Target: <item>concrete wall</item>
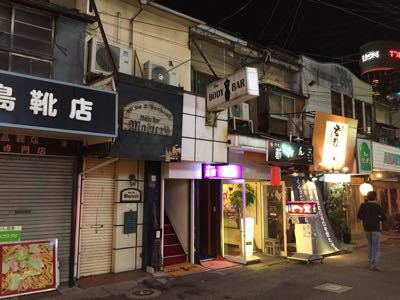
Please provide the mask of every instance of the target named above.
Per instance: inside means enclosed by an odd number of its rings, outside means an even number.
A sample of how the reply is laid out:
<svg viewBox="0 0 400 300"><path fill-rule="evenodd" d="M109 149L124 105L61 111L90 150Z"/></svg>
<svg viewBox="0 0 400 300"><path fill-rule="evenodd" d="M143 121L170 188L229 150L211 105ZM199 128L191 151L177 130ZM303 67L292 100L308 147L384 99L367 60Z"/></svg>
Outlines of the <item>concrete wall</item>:
<svg viewBox="0 0 400 300"><path fill-rule="evenodd" d="M112 263L112 272L120 272L138 269L142 269L143 225L143 204L144 179L144 162L140 161L135 161L122 159L122 160L117 161L116 170L116 191L114 207L114 223L113 240ZM138 216L137 234L123 234L124 213L130 210L137 211ZM133 187L142 191L142 203L120 203L120 191L129 187ZM135 175L138 184L130 186L129 175Z"/></svg>
<svg viewBox="0 0 400 300"><path fill-rule="evenodd" d="M53 79L81 84L83 82L84 60L85 39L86 31L86 23L81 22L61 16L56 19L56 36L55 38L56 44L54 48Z"/></svg>
<svg viewBox="0 0 400 300"><path fill-rule="evenodd" d="M182 160L185 161L208 162L227 162L227 133L228 129L227 114L226 110L220 113L215 127L206 125L205 120L205 98L185 93L184 96L182 128Z"/></svg>
<svg viewBox="0 0 400 300"><path fill-rule="evenodd" d="M148 5L144 6L144 10L137 16L133 25L133 36L130 30L130 19L139 12L140 8L137 1L100 0L96 2L107 37L109 42L121 44L125 47L129 48L131 34L133 39L133 50L136 51L142 70L143 70L143 64L148 61L164 65L169 69L182 63L182 65L176 68L180 76L180 84L186 90L190 90L190 68L189 27L193 25L182 18L179 18ZM92 35L100 36L99 30L93 30ZM140 76L140 71L138 66L135 75ZM120 12L120 21L116 16Z"/></svg>
<svg viewBox="0 0 400 300"><path fill-rule="evenodd" d="M189 209L190 205L189 190L189 180L170 180L165 180L165 210L169 218L170 222L173 227L178 238L186 254L188 254L189 246Z"/></svg>

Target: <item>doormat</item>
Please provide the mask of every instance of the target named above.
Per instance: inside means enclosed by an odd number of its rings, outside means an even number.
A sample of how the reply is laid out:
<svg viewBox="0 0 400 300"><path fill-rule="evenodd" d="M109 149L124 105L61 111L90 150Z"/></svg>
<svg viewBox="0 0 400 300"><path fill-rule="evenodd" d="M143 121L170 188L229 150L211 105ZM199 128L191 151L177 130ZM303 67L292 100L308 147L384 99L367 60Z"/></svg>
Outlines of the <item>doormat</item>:
<svg viewBox="0 0 400 300"><path fill-rule="evenodd" d="M163 272L167 273L172 276L177 277L192 274L204 272L209 270L201 266L189 263L179 263L181 264L177 264L164 267Z"/></svg>
<svg viewBox="0 0 400 300"><path fill-rule="evenodd" d="M314 289L336 293L340 294L341 293L345 292L352 289L352 287L340 285L332 283L327 283L314 287Z"/></svg>
<svg viewBox="0 0 400 300"><path fill-rule="evenodd" d="M204 267L212 270L216 270L229 268L234 267L239 265L239 264L229 261L222 257L218 256L218 257L212 260L202 261L199 263Z"/></svg>

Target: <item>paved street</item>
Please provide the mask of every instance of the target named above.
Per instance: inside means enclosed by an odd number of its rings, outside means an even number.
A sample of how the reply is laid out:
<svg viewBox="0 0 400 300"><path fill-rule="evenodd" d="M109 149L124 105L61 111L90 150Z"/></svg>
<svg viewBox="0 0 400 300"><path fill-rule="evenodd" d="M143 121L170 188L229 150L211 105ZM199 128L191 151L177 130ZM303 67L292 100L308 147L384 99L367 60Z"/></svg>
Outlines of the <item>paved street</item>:
<svg viewBox="0 0 400 300"><path fill-rule="evenodd" d="M110 284L87 289L68 289L63 291L63 296L52 297L46 299L102 299L106 300L127 299L248 299L385 299L399 299L400 249L400 236L394 236L385 240L382 244L382 251L380 267L380 272L369 271L366 256L366 247L357 248L350 254L326 258L324 264L314 263L310 265L294 262L285 262L273 265L262 263L220 271L211 271L203 273L170 279L161 278L157 280L149 276L148 279ZM340 294L334 292L317 290L315 287L326 283L332 283L352 288ZM153 295L148 295L152 290L156 290Z"/></svg>

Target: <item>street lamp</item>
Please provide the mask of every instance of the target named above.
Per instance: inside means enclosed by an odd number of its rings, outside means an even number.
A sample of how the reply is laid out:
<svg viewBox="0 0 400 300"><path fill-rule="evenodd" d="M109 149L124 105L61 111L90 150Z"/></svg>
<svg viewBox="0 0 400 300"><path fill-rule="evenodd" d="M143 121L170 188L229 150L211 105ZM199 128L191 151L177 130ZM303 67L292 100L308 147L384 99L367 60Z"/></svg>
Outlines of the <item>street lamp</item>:
<svg viewBox="0 0 400 300"><path fill-rule="evenodd" d="M360 192L363 196L367 196L368 192L373 191L373 187L370 183L364 182L365 183L361 184L359 188Z"/></svg>

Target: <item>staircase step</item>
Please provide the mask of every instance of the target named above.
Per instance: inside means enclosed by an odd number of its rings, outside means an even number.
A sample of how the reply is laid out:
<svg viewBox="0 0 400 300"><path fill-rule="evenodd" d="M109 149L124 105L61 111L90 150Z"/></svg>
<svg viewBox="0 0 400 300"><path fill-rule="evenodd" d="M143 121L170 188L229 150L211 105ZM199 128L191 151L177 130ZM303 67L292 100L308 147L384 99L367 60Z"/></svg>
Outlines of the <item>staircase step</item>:
<svg viewBox="0 0 400 300"><path fill-rule="evenodd" d="M166 266L182 263L186 262L186 255L178 255L174 256L164 257L163 261L163 265Z"/></svg>
<svg viewBox="0 0 400 300"><path fill-rule="evenodd" d="M179 255L185 255L185 254L180 244L174 244L176 245L172 245L168 246L164 245L164 257Z"/></svg>
<svg viewBox="0 0 400 300"><path fill-rule="evenodd" d="M168 245L177 244L179 243L179 241L176 235L177 234L165 234L164 237L164 245Z"/></svg>
<svg viewBox="0 0 400 300"><path fill-rule="evenodd" d="M169 224L164 224L164 235L169 234L175 234L173 227Z"/></svg>

